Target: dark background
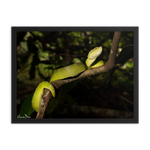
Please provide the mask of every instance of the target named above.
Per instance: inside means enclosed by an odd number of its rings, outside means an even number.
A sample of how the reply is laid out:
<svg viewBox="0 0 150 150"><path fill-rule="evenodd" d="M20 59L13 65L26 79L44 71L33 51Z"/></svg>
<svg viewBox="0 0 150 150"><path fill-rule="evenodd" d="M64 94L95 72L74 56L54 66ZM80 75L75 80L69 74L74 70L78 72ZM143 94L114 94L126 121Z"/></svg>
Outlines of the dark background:
<svg viewBox="0 0 150 150"><path fill-rule="evenodd" d="M63 67L71 64L78 60L82 61L84 63L87 57L88 52L95 47L101 46L103 47L103 51L99 59L105 62L108 60L110 50L113 38L114 32L95 32L91 31L81 32L49 32L30 31L26 32L17 32L17 116L26 114L32 118L35 118L36 114L32 109L30 105L31 100L33 92L37 86L41 81L49 81L52 74L55 69ZM116 64L121 64L121 66L115 68L107 73L93 76L67 84L61 87L57 92L57 97L51 101L45 113L44 118L133 118L133 71L134 67L133 58L133 32L122 32L120 41L118 49ZM121 51L123 52L121 56Z"/></svg>

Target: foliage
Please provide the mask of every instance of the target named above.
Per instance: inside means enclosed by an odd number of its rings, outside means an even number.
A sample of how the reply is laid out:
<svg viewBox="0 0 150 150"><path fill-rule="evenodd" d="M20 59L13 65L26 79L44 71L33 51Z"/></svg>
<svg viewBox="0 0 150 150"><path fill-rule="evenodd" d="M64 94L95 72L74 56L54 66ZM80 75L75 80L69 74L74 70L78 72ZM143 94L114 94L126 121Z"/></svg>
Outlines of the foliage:
<svg viewBox="0 0 150 150"><path fill-rule="evenodd" d="M19 117L22 116L22 117L29 116L34 112L34 111L31 105L31 100L34 93L33 91L24 102L21 106L20 110Z"/></svg>
<svg viewBox="0 0 150 150"><path fill-rule="evenodd" d="M50 77L55 69L63 67L70 64L74 63L74 60L85 62L88 52L95 47L99 46L103 46L103 51L99 59L105 62L108 60L109 54L111 47L114 32L94 32L90 31L84 32L48 32L30 31L25 34L24 38L20 38L18 35L17 59L17 98L21 100L20 106L17 112L22 115L26 113L27 115L31 115L33 111L30 106L30 103L32 96L28 96L36 87L42 80L49 81ZM133 71L134 67L133 58L133 32L122 32L122 34L118 48L118 52L116 60L116 64L121 64L115 68L111 71L107 73L94 76L81 80L77 82L68 84L62 87L58 92L58 96L49 103L54 104L56 109L52 109L49 104L48 108L46 112L46 116L51 117L55 116L61 112L58 108L61 104L65 108L70 105L74 104L79 105L88 105L92 106L105 107L104 101L100 98L100 104L95 96L94 98L86 97L86 95L93 95L97 95L97 97L105 97L100 91L106 90L111 94L110 84L115 90L116 88L117 93L122 94L127 93L128 98L132 101L133 93ZM121 106L112 106L108 100L107 108L117 107L116 109L124 110L124 107L121 103ZM23 89L25 92L20 96L19 92ZM22 34L19 31L17 35ZM82 95L82 91L86 93ZM128 107L132 112L132 108ZM88 101L84 101L85 98ZM105 101L107 101L106 97ZM63 108L60 110L64 110Z"/></svg>

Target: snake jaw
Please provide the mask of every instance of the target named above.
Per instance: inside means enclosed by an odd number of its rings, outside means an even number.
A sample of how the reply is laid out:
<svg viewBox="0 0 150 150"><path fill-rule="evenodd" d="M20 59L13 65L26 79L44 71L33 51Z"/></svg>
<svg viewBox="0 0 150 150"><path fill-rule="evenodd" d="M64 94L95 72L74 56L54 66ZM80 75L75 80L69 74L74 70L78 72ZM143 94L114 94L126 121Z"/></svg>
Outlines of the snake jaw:
<svg viewBox="0 0 150 150"><path fill-rule="evenodd" d="M89 57L85 60L87 61L85 62L88 68L90 68L92 64L96 59L100 54L101 56L102 50L102 46L98 47L96 47L89 52L87 57Z"/></svg>
<svg viewBox="0 0 150 150"><path fill-rule="evenodd" d="M102 52L102 46L98 47L96 47L89 52L87 57L89 58L87 59L94 59L95 60Z"/></svg>
<svg viewBox="0 0 150 150"><path fill-rule="evenodd" d="M95 59L91 59L87 58L85 64L86 62L87 67L90 68L92 64L95 60L96 58Z"/></svg>

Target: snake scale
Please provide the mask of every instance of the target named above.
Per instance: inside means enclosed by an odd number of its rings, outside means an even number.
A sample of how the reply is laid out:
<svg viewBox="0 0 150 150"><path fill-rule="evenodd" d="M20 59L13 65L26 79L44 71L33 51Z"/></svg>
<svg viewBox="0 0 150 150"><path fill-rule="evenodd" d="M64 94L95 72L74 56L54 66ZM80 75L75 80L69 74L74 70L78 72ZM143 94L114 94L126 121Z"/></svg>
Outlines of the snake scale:
<svg viewBox="0 0 150 150"><path fill-rule="evenodd" d="M82 63L75 63L71 65L55 70L54 71L51 77L50 82L44 81L39 84L36 89L32 98L32 106L35 111L38 112L40 107L41 100L43 93L43 89L46 88L50 90L52 94L53 97L55 97L55 89L53 85L50 83L53 81L63 79L70 77L72 77L76 76L81 73L87 69L98 67L104 64L104 62L102 60L95 64L96 65L91 66L93 63L102 52L102 46L98 47L96 47L89 52L85 64L86 62L86 65Z"/></svg>

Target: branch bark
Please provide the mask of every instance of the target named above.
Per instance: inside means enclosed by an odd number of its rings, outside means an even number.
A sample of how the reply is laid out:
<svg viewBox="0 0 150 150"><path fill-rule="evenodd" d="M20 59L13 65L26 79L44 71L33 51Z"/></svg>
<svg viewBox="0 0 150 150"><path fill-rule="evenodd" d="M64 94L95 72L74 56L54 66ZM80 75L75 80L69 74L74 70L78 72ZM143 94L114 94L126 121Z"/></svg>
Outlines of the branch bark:
<svg viewBox="0 0 150 150"><path fill-rule="evenodd" d="M36 119L39 119L43 118L46 108L49 102L52 98L52 94L50 90L46 89L44 89L43 95L41 101L40 108L37 114Z"/></svg>
<svg viewBox="0 0 150 150"><path fill-rule="evenodd" d="M108 61L102 66L88 70L86 70L77 77L69 79L58 80L51 82L54 86L54 87L58 89L59 88L63 85L67 83L72 82L79 79L85 78L89 76L92 76L98 74L107 72L112 69L114 68L115 64L115 60L118 46L121 35L121 32L119 31L115 31L114 34L112 45L110 52ZM50 91L46 89L45 88L46 92L42 97L41 104L38 114L37 112L37 114L36 119L43 118L44 114L45 111L49 101L52 97L52 95Z"/></svg>
<svg viewBox="0 0 150 150"><path fill-rule="evenodd" d="M86 70L81 74L77 77L69 79L57 80L52 82L52 83L57 89L63 85L70 82L80 79L90 76L92 76L98 74L107 72L112 69L115 65L115 60L118 46L121 35L121 32L117 31L114 34L112 45L109 56L109 60L102 66L88 70Z"/></svg>

